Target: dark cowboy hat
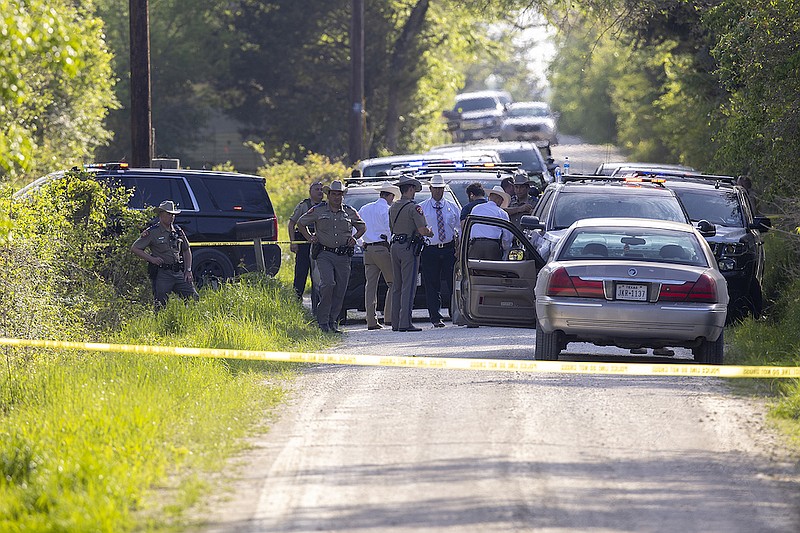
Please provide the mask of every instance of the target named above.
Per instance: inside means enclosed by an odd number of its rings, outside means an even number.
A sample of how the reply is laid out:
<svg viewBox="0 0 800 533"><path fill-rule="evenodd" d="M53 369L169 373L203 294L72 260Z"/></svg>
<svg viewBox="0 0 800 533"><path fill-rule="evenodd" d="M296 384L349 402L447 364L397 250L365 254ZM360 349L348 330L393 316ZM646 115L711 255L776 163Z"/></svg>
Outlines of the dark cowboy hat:
<svg viewBox="0 0 800 533"><path fill-rule="evenodd" d="M413 184L416 192L420 192L422 189L422 185L420 181L410 176L404 176L399 179L399 181L395 183L396 186L401 187L405 185Z"/></svg>

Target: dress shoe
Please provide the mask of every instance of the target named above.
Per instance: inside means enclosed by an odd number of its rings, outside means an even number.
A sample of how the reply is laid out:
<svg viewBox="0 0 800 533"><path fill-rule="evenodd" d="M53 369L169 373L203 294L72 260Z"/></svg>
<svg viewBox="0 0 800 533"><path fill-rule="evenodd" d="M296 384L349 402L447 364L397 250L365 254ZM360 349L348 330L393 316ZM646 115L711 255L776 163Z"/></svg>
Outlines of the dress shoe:
<svg viewBox="0 0 800 533"><path fill-rule="evenodd" d="M377 325L368 326L367 330L379 330L384 328L379 324L375 324Z"/></svg>
<svg viewBox="0 0 800 533"><path fill-rule="evenodd" d="M445 327L445 325L443 321L441 320L437 321L432 323L435 328L440 328Z"/></svg>
<svg viewBox="0 0 800 533"><path fill-rule="evenodd" d="M412 327L404 328L399 328L398 331L403 332L415 332L422 331L422 329L414 326L410 326Z"/></svg>

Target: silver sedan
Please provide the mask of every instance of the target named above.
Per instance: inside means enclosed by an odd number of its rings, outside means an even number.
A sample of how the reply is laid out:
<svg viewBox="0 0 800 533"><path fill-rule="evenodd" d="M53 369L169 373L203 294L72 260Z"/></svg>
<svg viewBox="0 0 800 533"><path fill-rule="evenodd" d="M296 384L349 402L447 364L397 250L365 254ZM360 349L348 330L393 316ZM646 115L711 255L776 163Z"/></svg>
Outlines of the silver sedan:
<svg viewBox="0 0 800 533"><path fill-rule="evenodd" d="M647 219L602 218L580 220L572 224L554 251L552 260L540 270L535 288L537 321L535 358L554 361L569 342L587 342L603 346L615 346L639 353L650 347L658 355L672 355L670 347L690 348L697 363L722 364L724 355L723 333L728 303L727 286L707 241L689 224Z"/></svg>

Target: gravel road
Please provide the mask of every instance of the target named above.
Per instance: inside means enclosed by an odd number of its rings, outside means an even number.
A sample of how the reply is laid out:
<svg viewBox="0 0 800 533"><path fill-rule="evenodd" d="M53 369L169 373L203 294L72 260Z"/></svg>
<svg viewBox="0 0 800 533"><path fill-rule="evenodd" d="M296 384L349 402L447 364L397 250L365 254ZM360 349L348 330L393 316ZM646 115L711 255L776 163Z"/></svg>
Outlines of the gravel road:
<svg viewBox="0 0 800 533"><path fill-rule="evenodd" d="M592 376L316 365L308 368L296 384L292 398L269 433L253 440L253 449L239 459L230 473L233 490L210 504L206 526L197 530L208 532L395 531L529 531L800 532L800 476L796 462L766 423L763 405L730 392L727 381L711 378ZM524 358L532 354L533 330L498 328L431 327L421 322L422 333L367 331L364 323L349 325L337 353L464 357ZM585 360L593 347L573 344L562 359Z"/></svg>
<svg viewBox="0 0 800 533"><path fill-rule="evenodd" d="M238 458L225 475L231 492L217 495L200 515L202 532L408 532L412 531L663 532L800 532L800 472L797 461L767 422L762 402L732 392L730 382L715 378L639 377L486 372L476 371L313 365L303 372L270 432L253 439L253 448ZM422 333L367 331L363 319L349 325L336 353L521 359L533 356L534 330L499 328L432 327L421 319ZM570 156L574 172L591 171L598 162L617 156L589 145L571 144L553 149L556 157ZM615 359L625 352L576 343L560 359Z"/></svg>

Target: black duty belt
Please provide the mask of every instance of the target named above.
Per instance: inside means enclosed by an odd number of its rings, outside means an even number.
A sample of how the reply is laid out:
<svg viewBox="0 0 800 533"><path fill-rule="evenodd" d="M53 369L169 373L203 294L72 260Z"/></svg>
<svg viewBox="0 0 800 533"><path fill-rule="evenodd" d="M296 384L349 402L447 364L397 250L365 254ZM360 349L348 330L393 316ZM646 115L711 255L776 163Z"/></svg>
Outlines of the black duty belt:
<svg viewBox="0 0 800 533"><path fill-rule="evenodd" d="M501 239L488 238L482 237L476 237L478 238L473 238L469 241L471 242L480 241L490 241L499 244L501 244Z"/></svg>
<svg viewBox="0 0 800 533"><path fill-rule="evenodd" d="M162 263L159 267L159 268L172 271L175 272L179 272L184 271L184 263L180 262L182 263L174 263L170 264Z"/></svg>
<svg viewBox="0 0 800 533"><path fill-rule="evenodd" d="M381 246L389 248L390 244L390 243L386 241L377 241L375 242L365 243L363 248L367 248L371 246Z"/></svg>
<svg viewBox="0 0 800 533"><path fill-rule="evenodd" d="M391 241L393 243L404 244L409 240L409 236L406 234L394 234Z"/></svg>
<svg viewBox="0 0 800 533"><path fill-rule="evenodd" d="M430 247L441 248L445 248L454 247L455 243L455 241L450 241L445 243L431 244L427 245Z"/></svg>
<svg viewBox="0 0 800 533"><path fill-rule="evenodd" d="M322 245L320 245L323 251L331 252L337 255L343 256L348 255L353 256L353 247L345 246L333 247L329 247Z"/></svg>

